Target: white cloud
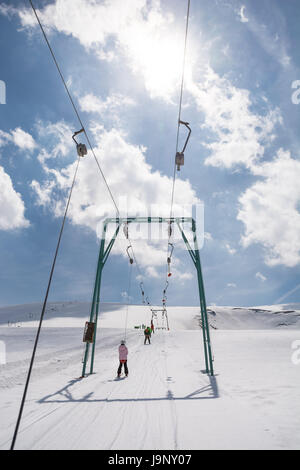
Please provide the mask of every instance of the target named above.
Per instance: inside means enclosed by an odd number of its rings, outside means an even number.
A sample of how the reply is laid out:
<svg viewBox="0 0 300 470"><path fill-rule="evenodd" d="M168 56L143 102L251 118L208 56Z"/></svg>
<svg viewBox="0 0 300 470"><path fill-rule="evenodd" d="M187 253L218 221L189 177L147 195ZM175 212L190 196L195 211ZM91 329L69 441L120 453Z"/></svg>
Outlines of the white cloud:
<svg viewBox="0 0 300 470"><path fill-rule="evenodd" d="M94 148L99 161L118 206L121 215L147 215L149 207L153 209L151 216L169 216L172 185L172 179L154 170L145 160L146 149L127 142L124 134L114 128L109 131L100 126L94 126L92 130L94 137L95 144ZM69 218L73 224L85 226L101 235L101 221L108 215L114 217L115 213L114 208L93 157L89 151L88 156L81 160L76 185L74 189L69 210ZM39 158L45 171L45 180L41 182L34 181L30 184L36 195L38 204L48 208L56 216L61 216L64 209L64 200L61 193L67 191L71 184L76 162L69 164L62 162L69 162L69 155L66 147L62 145L60 153L43 147L40 154L49 156L54 155L60 158L60 165L65 165L61 169L49 167L57 161L49 158ZM134 249L141 265L155 268L166 264L167 252L167 244L165 239L162 243L154 240L151 244L146 240L135 240L138 233L139 227L130 226L130 236L134 241ZM183 181L179 177L176 181L176 187L173 210L174 215L182 215L182 207L200 203L188 180ZM43 127L40 122L38 131L46 143L61 145L59 138L61 131L59 123L52 125L47 124ZM117 240L113 249L115 253L121 253L126 257L126 238ZM178 271L178 275L181 279L186 278L186 273ZM178 268L175 263L176 258L174 257L174 267ZM155 276L153 269L151 275Z"/></svg>
<svg viewBox="0 0 300 470"><path fill-rule="evenodd" d="M151 266L148 266L146 269L146 273L148 277L156 278L160 278L160 275L155 267Z"/></svg>
<svg viewBox="0 0 300 470"><path fill-rule="evenodd" d="M11 230L19 228L25 228L29 226L29 222L25 217L25 206L21 196L18 192L15 191L11 178L5 171L1 165L0 168L0 230ZM15 146L19 149L31 153L36 147L36 143L30 134L24 131L19 127L9 132L0 131L0 148L10 144Z"/></svg>
<svg viewBox="0 0 300 470"><path fill-rule="evenodd" d="M238 286L234 283L229 283L228 282L227 287L231 288L235 288Z"/></svg>
<svg viewBox="0 0 300 470"><path fill-rule="evenodd" d="M170 101L180 78L183 31L176 30L173 16L162 11L159 0L120 0L101 2L90 0L57 0L38 11L48 31L56 31L76 38L88 51L92 51L102 60L125 59L132 72L142 78L151 97L160 97ZM260 166L267 172L267 167L261 163L266 147L274 140L275 126L282 121L279 110L272 109L262 116L254 112L249 90L236 88L227 78L222 78L207 65L202 82L196 84L191 78L191 65L193 60L189 57L186 73L186 87L195 99L199 110L204 113L203 127L211 133L211 141L205 145L211 151L204 164L230 169L243 166L259 177L266 178L251 187L241 196L239 218L245 224L244 247L254 243L262 243L266 249L266 262L272 265L281 263L291 265L298 262L297 242L291 229L294 254L287 256L277 235L267 236L268 228L264 226L255 234L254 200L259 199L259 192L268 193L271 177L259 171ZM115 195L126 194L129 209L142 214L146 205L152 202L159 205L164 200L169 201L171 182L169 178L155 171L146 163L145 156L146 149L128 144L125 135L112 128L110 133L95 124L96 151L99 156L103 170ZM55 215L61 215L64 201L58 195L55 188L66 190L69 186L75 165L66 165L59 169L49 167L54 158L64 158L69 155L72 144L71 135L73 130L67 124L57 123L39 130L57 141L40 149L39 158L47 175L45 182L31 182L39 204L50 207ZM91 164L90 156L81 162L80 172L70 211L72 222L96 230L97 223L106 211L111 213L112 205L104 185L100 182L97 168ZM290 64L286 46L277 35L276 40L264 25L258 25L253 18L249 21L243 4L239 12L240 18L251 29L267 52L283 65ZM132 105L125 96L114 94L102 100L89 93L80 99L81 110L102 114L110 108L116 111L123 106ZM22 26L30 29L38 27L31 9L18 9L2 4L0 10L2 14L19 16ZM9 140L32 151L33 143L16 129L14 134L0 133L0 146ZM176 183L176 194L183 195L183 203L197 200L189 182L178 179ZM269 201L260 203L265 206L267 220L271 213L270 194ZM291 210L294 200L289 204L290 214L299 215L296 209ZM237 251L228 245L227 249L232 255ZM276 219L285 221L285 212ZM88 24L89 28L83 28L82 24ZM159 250L153 247L151 253Z"/></svg>
<svg viewBox="0 0 300 470"><path fill-rule="evenodd" d="M213 239L213 238L210 232L205 232L204 235L204 239L207 241L212 241Z"/></svg>
<svg viewBox="0 0 300 470"><path fill-rule="evenodd" d="M102 60L112 61L118 58L125 58L133 73L143 77L145 86L151 96L164 98L170 100L173 93L178 91L178 84L180 80L183 50L184 18L182 18L182 28L178 31L174 24L174 16L160 8L160 0L118 0L102 2L96 2L92 0L57 0L38 11L41 21L49 31L57 31L74 37L87 49L94 52ZM31 29L37 25L30 9L18 9L4 5L1 9L3 14L18 14L23 28Z"/></svg>
<svg viewBox="0 0 300 470"><path fill-rule="evenodd" d="M88 112L92 112L102 114L108 111L111 112L115 112L127 106L131 106L135 105L134 100L121 94L115 93L109 96L104 100L97 97L93 94L89 93L80 98L79 102L81 110Z"/></svg>
<svg viewBox="0 0 300 470"><path fill-rule="evenodd" d="M230 243L226 243L225 246L225 247L229 254L233 255L235 254L237 250L233 248L228 244Z"/></svg>
<svg viewBox="0 0 300 470"><path fill-rule="evenodd" d="M178 269L173 269L172 276L176 279L177 279L182 282L189 281L187 280L191 280L195 277L194 276L191 272L185 272Z"/></svg>
<svg viewBox="0 0 300 470"><path fill-rule="evenodd" d="M46 207L51 205L51 199L52 193L54 189L55 183L54 181L48 181L41 187L40 183L38 181L34 180L33 180L30 185L34 192L35 192L37 199L37 204L41 206L45 206Z"/></svg>
<svg viewBox="0 0 300 470"><path fill-rule="evenodd" d="M16 192L13 186L12 181L10 177L0 165L0 230L10 230L20 228L25 228L29 226L29 221L24 217L25 208L24 203L20 194Z"/></svg>
<svg viewBox="0 0 300 470"><path fill-rule="evenodd" d="M35 149L36 148L36 144L32 136L28 133L24 131L19 127L16 128L16 129L11 132L12 140L14 144L18 147L23 150L27 150L31 151Z"/></svg>
<svg viewBox="0 0 300 470"><path fill-rule="evenodd" d="M19 149L31 152L38 146L32 136L19 127L15 128L17 129L12 130L8 133L0 130L0 147L4 146L11 143L18 147Z"/></svg>
<svg viewBox="0 0 300 470"><path fill-rule="evenodd" d="M272 57L285 69L290 66L291 62L291 58L288 54L287 49L287 44L284 38L284 33L282 32L280 37L277 32L273 33L269 30L268 26L264 24L260 24L255 21L251 21L249 24L249 28L259 42L264 51Z"/></svg>
<svg viewBox="0 0 300 470"><path fill-rule="evenodd" d="M258 271L255 275L256 278L263 282L265 282L267 279L267 277L266 277L262 274L259 272Z"/></svg>
<svg viewBox="0 0 300 470"><path fill-rule="evenodd" d="M103 100L92 93L89 93L79 98L79 104L82 111L90 113L94 113L98 114L102 117L105 116L106 123L112 123L115 127L116 125L121 126L121 117L123 113L125 113L128 108L136 105L133 99L118 93L114 93L108 96Z"/></svg>
<svg viewBox="0 0 300 470"><path fill-rule="evenodd" d="M199 107L204 113L204 125L208 130L213 132L213 142L206 145L212 152L205 162L209 165L231 169L242 165L260 180L244 192L239 199L240 207L237 219L244 223L245 231L241 241L244 248L255 243L262 244L265 250L265 261L270 267L281 264L292 267L300 263L300 241L299 236L300 222L299 205L300 201L299 180L300 163L292 159L289 153L280 150L274 160L266 163L262 161L267 146L274 140L274 131L277 124L283 122L278 109L271 109L264 117L254 113L249 91L236 88L226 79L220 77L208 67L207 72L202 83L197 85L189 83L190 89L197 101ZM230 254L235 254L236 250L225 244L226 248Z"/></svg>
<svg viewBox="0 0 300 470"><path fill-rule="evenodd" d="M2 147L6 145L7 145L7 143L11 141L11 136L10 134L5 132L1 130L0 131L0 147Z"/></svg>
<svg viewBox="0 0 300 470"><path fill-rule="evenodd" d="M255 16L251 15L251 22L245 13L246 7L243 5L238 12L238 16L241 22L246 24L248 29L252 32L262 49L279 63L282 67L287 68L291 63L291 58L288 54L288 44L286 32L286 23L283 18L282 13L276 5L272 5L272 13L271 13L267 24L261 23L258 22Z"/></svg>
<svg viewBox="0 0 300 470"><path fill-rule="evenodd" d="M212 152L204 164L219 167L231 168L240 165L250 168L258 162L264 154L264 149L274 138L273 130L276 124L282 120L278 109L272 110L264 116L256 115L251 109L252 104L248 90L236 88L229 80L220 76L207 66L203 81L198 84L189 82L189 89L194 96L199 108L204 114L204 127L213 133L213 142L204 145Z"/></svg>
<svg viewBox="0 0 300 470"><path fill-rule="evenodd" d="M49 123L45 124L38 120L36 127L41 143L43 143L43 141L47 142L47 151L45 147L41 148L37 158L43 165L45 161L51 159L63 158L67 156L73 148L74 150L74 156L76 153L76 149L75 144L72 138L75 130L70 127L66 122L62 120L55 123ZM47 165L43 168L46 169Z"/></svg>
<svg viewBox="0 0 300 470"><path fill-rule="evenodd" d="M299 204L300 200L299 180L300 174L300 163L290 157L289 152L279 151L275 159L270 162L262 162L266 147L273 141L275 125L283 122L278 109L271 109L264 117L254 113L252 104L248 90L242 90L235 87L226 79L221 78L208 67L204 82L198 85L190 84L190 88L198 103L199 107L204 113L204 126L214 133L213 142L206 146L212 151L205 164L227 168L235 168L241 165L249 169L251 173L259 179L256 183L245 191L239 199L240 207L237 218L244 223L245 231L241 241L244 248L256 242L264 246L265 252L265 261L267 265L272 266L281 264L292 267L300 263L300 240L299 236L300 224ZM230 254L235 254L236 250L227 243L225 247Z"/></svg>
<svg viewBox="0 0 300 470"><path fill-rule="evenodd" d="M300 173L300 161L291 158L290 152L279 149L275 159L270 162L266 162L255 168L255 174L262 178L244 192L239 199L240 207L237 219L245 224L245 232L242 238L244 248L256 243L262 244L265 249L265 263L270 266L282 265L293 267L300 263L300 215L299 211L300 195L300 187L299 183Z"/></svg>

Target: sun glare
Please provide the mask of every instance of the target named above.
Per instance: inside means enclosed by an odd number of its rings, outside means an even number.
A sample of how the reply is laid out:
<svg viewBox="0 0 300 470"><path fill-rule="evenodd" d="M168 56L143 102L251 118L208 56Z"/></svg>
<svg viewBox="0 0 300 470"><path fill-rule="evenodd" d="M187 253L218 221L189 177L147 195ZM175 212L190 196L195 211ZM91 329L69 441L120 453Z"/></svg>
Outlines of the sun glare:
<svg viewBox="0 0 300 470"><path fill-rule="evenodd" d="M161 97L167 100L171 100L173 94L178 90L181 81L183 57L184 45L182 34L165 32L164 34L160 33L150 35L146 34L139 35L139 40L135 40L131 45L131 58L135 72L143 75L146 88L152 97ZM191 74L191 67L190 54L187 54L186 65L186 75Z"/></svg>

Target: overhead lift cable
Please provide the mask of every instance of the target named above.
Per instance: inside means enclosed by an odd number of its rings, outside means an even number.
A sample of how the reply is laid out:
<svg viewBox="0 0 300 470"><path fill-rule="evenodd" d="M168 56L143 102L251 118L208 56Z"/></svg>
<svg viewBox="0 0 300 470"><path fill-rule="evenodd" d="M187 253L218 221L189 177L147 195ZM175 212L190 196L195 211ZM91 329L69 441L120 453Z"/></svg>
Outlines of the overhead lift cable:
<svg viewBox="0 0 300 470"><path fill-rule="evenodd" d="M176 156L178 152L179 142L179 137L180 125L183 124L188 128L188 123L183 122L181 119L182 102L183 98L183 93L185 74L186 54L187 46L187 42L189 22L190 4L190 0L188 1L186 20L185 36L184 45L183 59L182 70L181 82L180 91L179 108L178 113L177 132L176 139L176 148L174 165L173 178L172 191L171 200L170 219L171 219L173 211L174 194L176 174ZM190 135L190 131L184 147L185 148Z"/></svg>
<svg viewBox="0 0 300 470"><path fill-rule="evenodd" d="M180 92L177 126L176 146L173 176L171 197L170 212L170 219L168 229L167 261L166 279L171 276L171 271L170 267L172 254L174 249L174 245L170 242L172 234L172 222L174 199L175 188L176 174L176 167L179 172L181 166L184 164L184 152L191 134L191 130L188 123L181 120L181 113L182 107L183 93L185 74L186 55L187 45L188 30L189 26L190 4L190 0L188 0L187 8L186 21L185 33L184 46L183 57L182 70ZM180 126L183 125L190 131L187 137L183 148L181 152L179 152L179 140ZM166 302L165 292L163 297L164 301L164 306ZM169 255L169 247L172 249Z"/></svg>
<svg viewBox="0 0 300 470"><path fill-rule="evenodd" d="M87 132L85 128L77 108L72 97L61 70L56 58L53 50L50 44L42 24L40 20L36 10L33 4L32 0L29 0L31 6L33 11L41 30L50 52L56 67L73 108L81 127L82 128L89 146L102 177L111 198L117 213L119 216L119 210L111 190L103 172Z"/></svg>
<svg viewBox="0 0 300 470"><path fill-rule="evenodd" d="M34 362L39 339L43 321L46 309L48 297L52 281L54 271L58 254L63 232L71 199L72 194L76 179L80 160L81 156L78 154L78 158L73 179L68 198L60 231L52 264L45 296L42 309L38 328L31 358L28 372L24 389L21 401L21 403L17 420L11 445L10 450L14 450L15 445L23 412L25 402Z"/></svg>

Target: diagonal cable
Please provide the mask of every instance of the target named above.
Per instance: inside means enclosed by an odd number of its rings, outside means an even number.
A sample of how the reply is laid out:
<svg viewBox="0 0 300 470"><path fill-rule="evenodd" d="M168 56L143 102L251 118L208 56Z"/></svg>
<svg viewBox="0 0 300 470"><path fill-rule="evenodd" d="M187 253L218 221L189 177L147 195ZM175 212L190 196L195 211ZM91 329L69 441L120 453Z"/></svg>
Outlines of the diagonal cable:
<svg viewBox="0 0 300 470"><path fill-rule="evenodd" d="M65 224L70 203L73 190L75 183L79 165L80 157L78 157L77 163L72 183L69 194L59 235L51 269L43 305L38 328L36 336L33 350L30 362L30 364L23 393L21 403L17 420L12 441L10 450L14 450L15 444L17 437L25 403L29 384L30 380L37 349L39 339L43 321L47 304L48 297L51 285L57 258L60 245Z"/></svg>

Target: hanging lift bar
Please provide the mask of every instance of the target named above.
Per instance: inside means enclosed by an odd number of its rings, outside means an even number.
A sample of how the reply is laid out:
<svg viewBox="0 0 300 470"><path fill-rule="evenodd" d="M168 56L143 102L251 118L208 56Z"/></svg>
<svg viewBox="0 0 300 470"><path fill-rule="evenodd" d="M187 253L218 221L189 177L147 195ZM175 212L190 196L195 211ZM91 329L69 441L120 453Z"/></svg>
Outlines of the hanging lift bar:
<svg viewBox="0 0 300 470"><path fill-rule="evenodd" d="M167 323L167 328L168 332L170 330L169 325L167 311L165 307L162 308L164 309L157 309L151 308L152 316L151 320L152 322L154 317L155 318L157 319L157 313L161 312L162 314L162 320L163 322L165 318Z"/></svg>
<svg viewBox="0 0 300 470"><path fill-rule="evenodd" d="M169 285L169 283L170 282L166 281L166 286L164 290L163 291L164 296L166 293L166 291Z"/></svg>
<svg viewBox="0 0 300 470"><path fill-rule="evenodd" d="M163 291L163 297L162 302L164 308L166 305L167 298L166 295L166 291L168 287L169 284L167 280L166 282L166 286L164 290Z"/></svg>
<svg viewBox="0 0 300 470"><path fill-rule="evenodd" d="M143 282L141 282L140 285L140 287L142 295L142 303L145 304L145 300L144 296L145 294L143 286Z"/></svg>
<svg viewBox="0 0 300 470"><path fill-rule="evenodd" d="M170 268L172 253L173 255L174 245L171 243L169 243L167 244L171 246L171 252L169 256L167 258L168 272L168 276L169 278L172 274Z"/></svg>
<svg viewBox="0 0 300 470"><path fill-rule="evenodd" d="M129 239L128 222L125 222L124 224L123 231L126 238L127 239Z"/></svg>

